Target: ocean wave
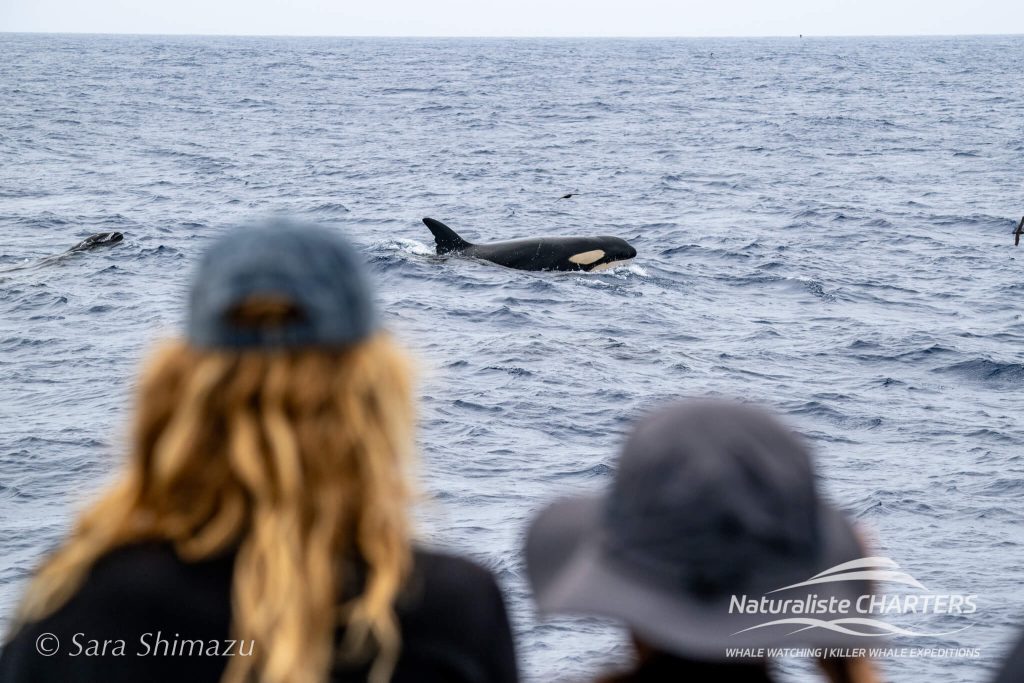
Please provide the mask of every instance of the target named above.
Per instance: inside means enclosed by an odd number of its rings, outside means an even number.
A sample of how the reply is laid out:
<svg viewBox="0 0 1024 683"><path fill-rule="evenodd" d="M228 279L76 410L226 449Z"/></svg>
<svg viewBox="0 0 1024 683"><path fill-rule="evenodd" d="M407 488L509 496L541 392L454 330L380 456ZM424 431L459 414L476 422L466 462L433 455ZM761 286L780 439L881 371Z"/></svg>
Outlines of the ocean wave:
<svg viewBox="0 0 1024 683"><path fill-rule="evenodd" d="M995 361L988 358L974 358L934 369L935 372L951 374L970 380L996 384L1018 384L1024 377L1024 363L1005 362Z"/></svg>

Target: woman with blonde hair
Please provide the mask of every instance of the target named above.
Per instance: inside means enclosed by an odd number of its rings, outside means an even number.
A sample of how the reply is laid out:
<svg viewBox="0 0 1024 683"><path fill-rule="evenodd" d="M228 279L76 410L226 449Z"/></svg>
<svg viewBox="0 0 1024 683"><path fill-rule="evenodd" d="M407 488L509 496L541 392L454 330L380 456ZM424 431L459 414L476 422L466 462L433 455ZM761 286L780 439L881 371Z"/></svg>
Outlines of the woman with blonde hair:
<svg viewBox="0 0 1024 683"><path fill-rule="evenodd" d="M78 520L69 538L46 560L27 589L0 664L2 681L151 681L301 683L336 681L515 681L518 674L503 600L490 573L468 561L414 546L410 527L407 464L413 445L414 413L409 364L404 354L378 325L371 293L356 251L335 232L315 226L276 221L230 232L205 252L192 285L186 340L166 344L146 365L139 384L130 456L123 474Z"/></svg>

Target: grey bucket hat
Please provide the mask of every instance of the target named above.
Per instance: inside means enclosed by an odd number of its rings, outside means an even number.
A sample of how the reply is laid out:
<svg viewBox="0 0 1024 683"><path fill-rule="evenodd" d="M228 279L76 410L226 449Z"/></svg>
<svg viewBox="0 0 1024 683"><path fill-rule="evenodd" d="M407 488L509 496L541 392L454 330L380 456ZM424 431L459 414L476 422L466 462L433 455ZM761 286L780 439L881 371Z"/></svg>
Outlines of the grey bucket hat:
<svg viewBox="0 0 1024 683"><path fill-rule="evenodd" d="M368 280L359 254L337 231L313 224L275 218L265 222L236 228L214 242L203 255L193 277L187 325L187 338L193 345L204 348L333 347L350 345L371 335L377 327L377 318ZM293 312L281 325L256 327L241 325L231 316L238 306L253 297L267 297L288 302Z"/></svg>
<svg viewBox="0 0 1024 683"><path fill-rule="evenodd" d="M810 585L791 587L863 555L863 549L850 523L818 497L811 458L799 439L769 415L752 407L716 401L693 401L674 405L641 421L626 442L613 484L606 495L560 501L544 509L531 524L526 545L527 569L539 609L546 613L596 614L620 619L649 644L678 655L705 660L728 660L727 649L740 648L864 646L874 640L844 632L843 620L852 617L857 598L871 591L866 580L822 580ZM832 600L832 607L851 601L844 610L807 614L808 600ZM791 599L786 610L772 613L772 603L763 608L762 596L778 606ZM837 619L841 625L821 625Z"/></svg>

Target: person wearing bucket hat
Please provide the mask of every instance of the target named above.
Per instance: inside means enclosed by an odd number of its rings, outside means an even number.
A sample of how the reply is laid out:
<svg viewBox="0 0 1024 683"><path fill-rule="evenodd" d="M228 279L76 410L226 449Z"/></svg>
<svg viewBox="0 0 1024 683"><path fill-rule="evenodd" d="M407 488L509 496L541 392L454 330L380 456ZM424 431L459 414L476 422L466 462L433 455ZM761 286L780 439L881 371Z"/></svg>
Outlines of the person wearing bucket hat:
<svg viewBox="0 0 1024 683"><path fill-rule="evenodd" d="M10 683L33 681L155 681L303 683L334 681L400 681L511 682L517 679L516 659L503 599L490 572L466 560L421 548L411 539L407 461L412 452L414 417L411 374L406 355L381 327L359 255L337 231L279 219L230 231L206 250L193 277L185 339L167 344L145 367L138 390L133 440L124 472L77 522L71 536L44 562L24 595L10 639L0 656L0 680Z"/></svg>
<svg viewBox="0 0 1024 683"><path fill-rule="evenodd" d="M525 552L530 583L540 612L602 615L626 622L637 645L638 668L616 680L769 680L766 651L771 648L865 647L865 640L834 623L849 615L857 598L871 591L864 580L806 581L862 557L863 547L849 522L818 496L811 458L799 439L773 418L757 408L728 402L703 400L683 402L661 410L640 421L623 447L614 481L606 494L558 501L538 513L528 532ZM865 660L822 661L826 674L835 681L874 682L873 667Z"/></svg>

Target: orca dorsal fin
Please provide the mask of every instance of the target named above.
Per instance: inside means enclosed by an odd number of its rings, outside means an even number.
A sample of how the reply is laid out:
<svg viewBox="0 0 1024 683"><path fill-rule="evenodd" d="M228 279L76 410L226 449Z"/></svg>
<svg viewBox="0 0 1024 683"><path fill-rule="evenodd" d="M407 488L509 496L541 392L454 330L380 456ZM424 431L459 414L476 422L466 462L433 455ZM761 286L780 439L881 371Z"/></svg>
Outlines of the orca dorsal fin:
<svg viewBox="0 0 1024 683"><path fill-rule="evenodd" d="M473 245L462 238L450 228L441 222L431 218L426 217L422 219L424 224L428 227L434 236L436 245L436 254L445 254L456 251L461 251Z"/></svg>

